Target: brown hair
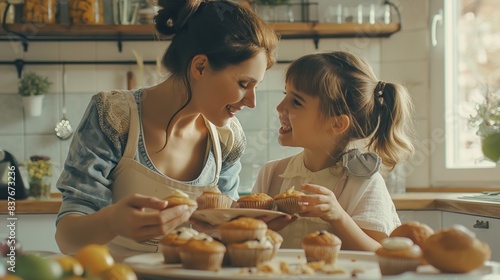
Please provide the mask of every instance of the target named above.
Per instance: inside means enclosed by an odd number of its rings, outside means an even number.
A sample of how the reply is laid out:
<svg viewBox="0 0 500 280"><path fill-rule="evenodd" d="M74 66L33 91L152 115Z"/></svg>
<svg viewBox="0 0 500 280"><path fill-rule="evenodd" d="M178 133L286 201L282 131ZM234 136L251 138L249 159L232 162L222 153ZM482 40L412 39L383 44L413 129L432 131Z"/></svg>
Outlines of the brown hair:
<svg viewBox="0 0 500 280"><path fill-rule="evenodd" d="M164 35L174 35L168 48L163 57L163 64L173 75L186 75L190 61L195 55L204 54L208 57L210 65L215 69L223 69L229 65L236 65L253 57L263 50L266 52L268 69L274 64L276 59L275 51L278 41L277 33L250 9L229 0L210 1L206 0L158 0L158 4L161 8L155 18L156 31Z"/></svg>
<svg viewBox="0 0 500 280"><path fill-rule="evenodd" d="M384 164L393 168L400 160L407 159L414 153L414 147L412 143L413 125L412 117L413 105L408 92L402 85L394 83L386 83L378 80L367 62L351 53L337 51L339 52L320 53L303 56L292 63L286 72L286 81L292 83L295 89L303 93L320 98L320 111L326 117L345 115L350 119L350 125L342 140L346 145L352 141L363 139L368 139L367 149L380 155Z"/></svg>

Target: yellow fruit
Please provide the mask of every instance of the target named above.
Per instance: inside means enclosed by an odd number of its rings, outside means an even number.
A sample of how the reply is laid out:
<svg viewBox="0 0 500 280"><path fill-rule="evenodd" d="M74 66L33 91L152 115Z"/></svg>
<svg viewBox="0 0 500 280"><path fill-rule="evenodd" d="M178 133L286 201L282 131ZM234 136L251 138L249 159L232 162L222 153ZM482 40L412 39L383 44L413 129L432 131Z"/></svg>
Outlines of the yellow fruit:
<svg viewBox="0 0 500 280"><path fill-rule="evenodd" d="M117 263L118 264L115 264L110 268L101 273L100 276L101 279L110 280L137 280L137 276L136 275L132 269L126 265Z"/></svg>
<svg viewBox="0 0 500 280"><path fill-rule="evenodd" d="M84 247L79 250L75 256L76 260L82 265L87 275L95 276L100 274L105 270L111 268L114 264L114 260L111 255L107 247L103 245L92 244Z"/></svg>
<svg viewBox="0 0 500 280"><path fill-rule="evenodd" d="M71 256L60 256L62 257L58 257L55 259L61 266L63 271L63 275L66 276L79 276L83 275L84 270L83 267L77 259Z"/></svg>

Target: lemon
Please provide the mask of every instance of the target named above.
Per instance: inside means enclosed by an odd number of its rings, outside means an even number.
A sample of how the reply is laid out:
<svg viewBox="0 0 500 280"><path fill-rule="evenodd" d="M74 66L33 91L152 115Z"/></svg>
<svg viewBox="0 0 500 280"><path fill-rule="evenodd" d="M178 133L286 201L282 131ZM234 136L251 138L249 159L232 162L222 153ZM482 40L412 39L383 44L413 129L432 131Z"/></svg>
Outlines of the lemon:
<svg viewBox="0 0 500 280"><path fill-rule="evenodd" d="M491 134L487 136L482 139L482 151L485 157L489 159L494 162L498 162L500 159L500 133L495 133L497 134Z"/></svg>
<svg viewBox="0 0 500 280"><path fill-rule="evenodd" d="M65 276L79 276L83 275L84 270L82 266L77 259L71 256L60 256L55 259L55 261L59 263L62 268L64 277Z"/></svg>
<svg viewBox="0 0 500 280"><path fill-rule="evenodd" d="M85 271L85 275L96 276L103 272L105 270L111 268L114 264L114 260L109 251L107 247L103 245L94 244L90 244L82 248L76 253L75 258L83 267Z"/></svg>
<svg viewBox="0 0 500 280"><path fill-rule="evenodd" d="M116 263L118 264L115 264L110 268L104 271L100 274L101 279L112 280L137 280L137 277L133 270L128 266L127 265Z"/></svg>

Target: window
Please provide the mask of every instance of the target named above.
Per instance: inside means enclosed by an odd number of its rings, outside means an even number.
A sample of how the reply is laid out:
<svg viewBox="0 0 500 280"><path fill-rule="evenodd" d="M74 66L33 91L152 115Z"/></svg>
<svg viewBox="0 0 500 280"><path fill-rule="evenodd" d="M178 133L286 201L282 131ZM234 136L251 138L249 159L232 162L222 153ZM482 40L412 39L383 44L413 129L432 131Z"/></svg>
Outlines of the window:
<svg viewBox="0 0 500 280"><path fill-rule="evenodd" d="M500 10L497 0L443 0L441 1L430 1L431 35L430 67L431 95L431 122L428 146L431 153L431 183L436 186L500 187L500 168L490 161L484 159L481 149L480 138L476 134L476 129L469 125L470 114L474 114L476 104L482 102L488 87L500 87L500 19L497 15Z"/></svg>

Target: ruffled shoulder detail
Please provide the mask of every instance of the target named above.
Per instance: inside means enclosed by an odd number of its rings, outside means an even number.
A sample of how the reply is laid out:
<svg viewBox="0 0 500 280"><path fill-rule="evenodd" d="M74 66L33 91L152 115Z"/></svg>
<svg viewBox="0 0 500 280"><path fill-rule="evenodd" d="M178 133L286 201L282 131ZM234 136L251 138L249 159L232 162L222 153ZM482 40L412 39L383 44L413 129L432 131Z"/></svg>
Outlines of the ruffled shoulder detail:
<svg viewBox="0 0 500 280"><path fill-rule="evenodd" d="M246 137L244 133L243 129L237 118L234 117L229 119L228 123L223 127L216 127L219 134L219 139L221 144L222 158L223 162L231 164L237 161L243 154L245 150L246 142Z"/></svg>
<svg viewBox="0 0 500 280"><path fill-rule="evenodd" d="M124 146L127 140L130 123L130 109L126 94L131 94L131 91L111 91L109 92L101 92L93 96L92 98L96 105L99 119L99 124L104 134L116 145L120 144Z"/></svg>

